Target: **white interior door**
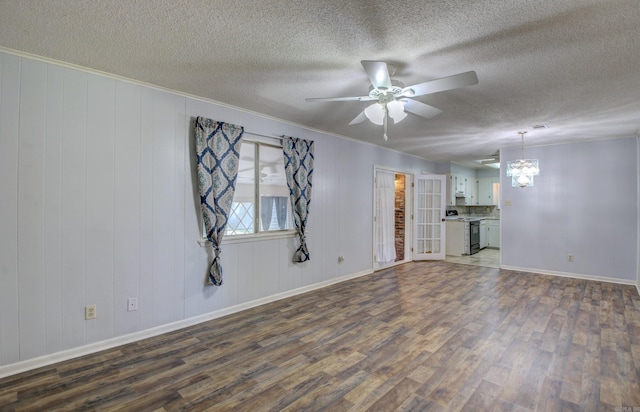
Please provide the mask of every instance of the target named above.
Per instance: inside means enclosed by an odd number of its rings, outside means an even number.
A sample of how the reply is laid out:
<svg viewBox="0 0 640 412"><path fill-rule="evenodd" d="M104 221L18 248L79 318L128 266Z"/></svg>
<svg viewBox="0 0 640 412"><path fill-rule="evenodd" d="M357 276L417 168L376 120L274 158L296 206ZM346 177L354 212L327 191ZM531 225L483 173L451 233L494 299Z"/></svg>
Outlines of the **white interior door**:
<svg viewBox="0 0 640 412"><path fill-rule="evenodd" d="M444 175L416 175L414 187L414 244L413 260L441 260L445 259L445 246L446 242L445 235L446 234L444 217L445 211L445 198L446 188Z"/></svg>

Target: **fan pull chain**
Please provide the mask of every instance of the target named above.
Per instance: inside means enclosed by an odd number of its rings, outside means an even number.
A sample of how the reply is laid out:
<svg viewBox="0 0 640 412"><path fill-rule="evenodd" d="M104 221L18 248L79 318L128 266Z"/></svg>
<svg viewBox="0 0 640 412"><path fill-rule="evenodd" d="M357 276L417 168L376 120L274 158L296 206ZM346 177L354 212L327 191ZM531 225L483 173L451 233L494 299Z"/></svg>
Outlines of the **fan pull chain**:
<svg viewBox="0 0 640 412"><path fill-rule="evenodd" d="M385 113L385 115L383 119L383 126L384 130L383 135L384 140L387 141L388 139L387 131L388 119L388 110L385 103L384 107Z"/></svg>

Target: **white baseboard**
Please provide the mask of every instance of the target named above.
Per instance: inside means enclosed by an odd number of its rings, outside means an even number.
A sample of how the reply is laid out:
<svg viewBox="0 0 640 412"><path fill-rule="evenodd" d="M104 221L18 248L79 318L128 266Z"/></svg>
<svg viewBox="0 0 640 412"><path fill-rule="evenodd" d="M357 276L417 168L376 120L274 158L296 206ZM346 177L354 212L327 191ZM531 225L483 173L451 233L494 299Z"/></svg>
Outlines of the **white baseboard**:
<svg viewBox="0 0 640 412"><path fill-rule="evenodd" d="M66 350L6 365L0 367L0 378L6 377L71 359L109 349L148 338L171 332L248 309L332 285L373 273L372 269L342 276L269 296L193 317L128 334Z"/></svg>
<svg viewBox="0 0 640 412"><path fill-rule="evenodd" d="M612 283L617 284L631 285L636 286L640 295L640 288L636 281L627 279L605 277L572 273L565 272L551 271L541 269L518 267L502 265L501 264L500 269L524 272L538 274L562 277L579 279Z"/></svg>

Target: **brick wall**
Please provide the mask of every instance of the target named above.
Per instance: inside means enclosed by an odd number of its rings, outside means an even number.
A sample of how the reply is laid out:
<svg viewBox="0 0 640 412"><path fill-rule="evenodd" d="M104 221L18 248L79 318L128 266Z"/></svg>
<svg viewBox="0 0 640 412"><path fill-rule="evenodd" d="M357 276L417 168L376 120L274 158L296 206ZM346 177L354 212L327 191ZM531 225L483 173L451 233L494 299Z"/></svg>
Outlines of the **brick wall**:
<svg viewBox="0 0 640 412"><path fill-rule="evenodd" d="M405 188L406 184L406 176L401 174L396 174L395 177L395 245L397 258L396 261L404 260L405 240L405 228L406 206Z"/></svg>

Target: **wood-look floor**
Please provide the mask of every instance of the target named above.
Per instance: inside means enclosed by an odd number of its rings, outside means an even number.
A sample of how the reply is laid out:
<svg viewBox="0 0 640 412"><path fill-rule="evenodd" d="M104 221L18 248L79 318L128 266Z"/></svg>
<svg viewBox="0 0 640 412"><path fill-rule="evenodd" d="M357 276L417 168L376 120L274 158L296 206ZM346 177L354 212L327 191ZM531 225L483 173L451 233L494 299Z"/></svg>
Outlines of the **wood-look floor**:
<svg viewBox="0 0 640 412"><path fill-rule="evenodd" d="M411 263L171 333L0 380L0 410L118 410L129 411L218 410L259 411L303 410L518 411L538 410L631 411L640 407L640 298L633 287L442 262L432 263Z"/></svg>

